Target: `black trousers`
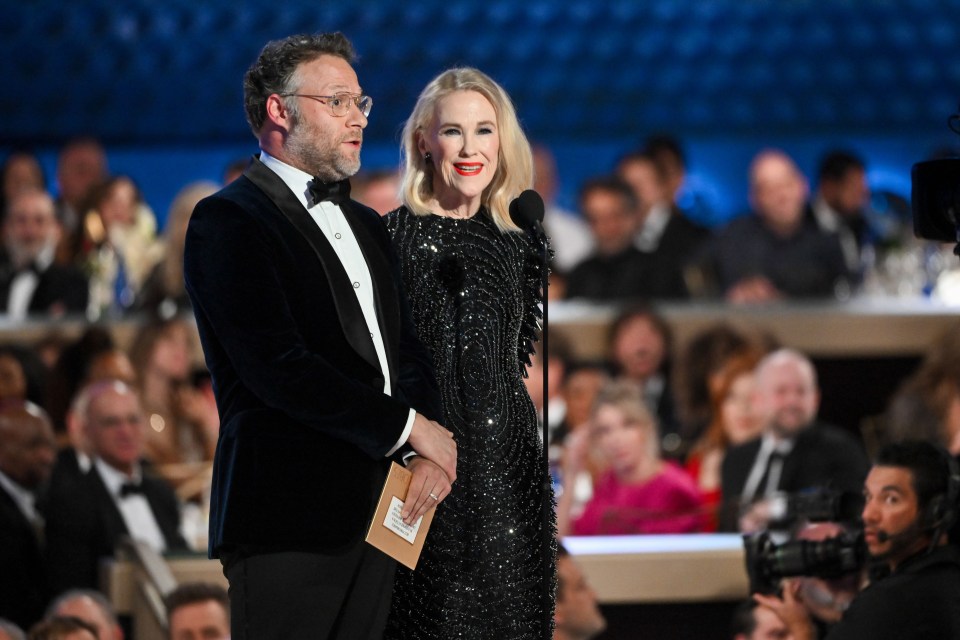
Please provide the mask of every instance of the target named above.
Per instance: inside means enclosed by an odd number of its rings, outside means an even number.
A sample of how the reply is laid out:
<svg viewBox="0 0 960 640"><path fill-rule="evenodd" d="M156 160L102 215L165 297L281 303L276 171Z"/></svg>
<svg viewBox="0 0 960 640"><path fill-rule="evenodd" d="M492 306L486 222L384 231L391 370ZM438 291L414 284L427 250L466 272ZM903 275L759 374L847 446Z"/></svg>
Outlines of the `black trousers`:
<svg viewBox="0 0 960 640"><path fill-rule="evenodd" d="M228 590L231 606L231 637L236 640L381 640L390 606L395 566L393 560L365 542L361 542L344 555L325 555L297 552L270 553L249 555L234 552L223 554L221 560L229 586Z"/></svg>

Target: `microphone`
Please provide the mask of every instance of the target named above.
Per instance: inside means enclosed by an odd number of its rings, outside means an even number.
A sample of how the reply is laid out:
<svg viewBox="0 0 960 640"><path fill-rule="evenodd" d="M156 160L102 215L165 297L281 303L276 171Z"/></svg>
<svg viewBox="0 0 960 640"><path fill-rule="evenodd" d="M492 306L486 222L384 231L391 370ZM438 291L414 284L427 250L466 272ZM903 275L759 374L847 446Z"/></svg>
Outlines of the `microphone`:
<svg viewBox="0 0 960 640"><path fill-rule="evenodd" d="M544 203L540 195L532 189L525 190L509 204L509 213L512 221L520 228L529 231L538 239L543 239L545 235L541 224L544 217Z"/></svg>
<svg viewBox="0 0 960 640"><path fill-rule="evenodd" d="M924 529L918 525L916 520L902 530L894 532L888 532L882 529L877 529L876 536L878 542L883 543L890 541L901 541L915 537L924 532Z"/></svg>

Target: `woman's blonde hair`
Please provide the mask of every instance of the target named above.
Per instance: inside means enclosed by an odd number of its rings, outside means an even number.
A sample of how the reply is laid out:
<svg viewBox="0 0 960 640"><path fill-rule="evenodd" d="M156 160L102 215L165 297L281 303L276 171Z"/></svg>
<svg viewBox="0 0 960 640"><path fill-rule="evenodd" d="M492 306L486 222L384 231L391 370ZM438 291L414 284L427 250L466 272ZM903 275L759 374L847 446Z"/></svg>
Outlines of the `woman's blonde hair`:
<svg viewBox="0 0 960 640"><path fill-rule="evenodd" d="M481 202L489 211L498 228L504 231L520 231L509 216L509 203L524 190L531 187L533 179L533 162L531 148L517 118L515 109L507 93L491 78L477 69L465 67L449 69L435 78L425 87L403 129L401 153L402 173L401 194L405 204L414 214L425 215L430 213L426 202L434 195L432 182L433 168L419 153L418 140L434 117L439 100L457 91L474 91L484 96L494 108L496 114L500 145L498 155L498 164L494 177L482 194Z"/></svg>
<svg viewBox="0 0 960 640"><path fill-rule="evenodd" d="M628 424L635 425L646 432L648 449L647 454L653 459L660 459L660 443L658 422L644 400L642 388L634 381L622 378L618 378L606 384L599 392L595 401L591 417L595 418L600 408L604 406L611 406L621 411L624 415Z"/></svg>

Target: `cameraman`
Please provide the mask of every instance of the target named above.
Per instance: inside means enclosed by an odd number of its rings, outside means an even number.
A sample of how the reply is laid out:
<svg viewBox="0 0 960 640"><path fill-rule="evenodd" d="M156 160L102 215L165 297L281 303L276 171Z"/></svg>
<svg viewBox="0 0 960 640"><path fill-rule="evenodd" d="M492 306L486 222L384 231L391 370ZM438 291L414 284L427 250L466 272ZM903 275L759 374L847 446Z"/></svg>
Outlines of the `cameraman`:
<svg viewBox="0 0 960 640"><path fill-rule="evenodd" d="M945 532L956 517L960 480L946 453L927 442L910 441L885 446L879 453L864 485L865 506L862 513L865 543L875 571L873 581L854 600L839 622L827 636L827 640L861 639L882 640L937 639L960 638L960 554L955 547L947 546ZM754 594L754 600L776 612L788 625L796 640L810 640L816 637L810 620L800 602L796 588L787 588L783 598Z"/></svg>

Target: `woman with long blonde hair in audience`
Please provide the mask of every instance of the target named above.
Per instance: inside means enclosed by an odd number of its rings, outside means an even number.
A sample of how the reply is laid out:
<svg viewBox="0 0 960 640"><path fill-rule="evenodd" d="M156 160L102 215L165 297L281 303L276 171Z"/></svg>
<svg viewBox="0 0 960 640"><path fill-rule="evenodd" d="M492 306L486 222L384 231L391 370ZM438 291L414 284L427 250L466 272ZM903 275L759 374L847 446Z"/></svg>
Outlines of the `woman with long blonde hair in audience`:
<svg viewBox="0 0 960 640"><path fill-rule="evenodd" d="M589 449L593 447L605 468L595 485L593 495L579 515L573 513L573 493L566 485L559 498L557 508L559 534L564 535L606 535L698 532L703 529L700 493L691 478L676 464L661 459L657 423L644 401L640 387L631 381L616 380L602 389L595 404L588 431L582 431L569 437L562 475L565 479L577 477L584 466Z"/></svg>

